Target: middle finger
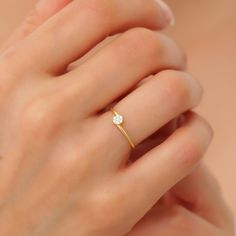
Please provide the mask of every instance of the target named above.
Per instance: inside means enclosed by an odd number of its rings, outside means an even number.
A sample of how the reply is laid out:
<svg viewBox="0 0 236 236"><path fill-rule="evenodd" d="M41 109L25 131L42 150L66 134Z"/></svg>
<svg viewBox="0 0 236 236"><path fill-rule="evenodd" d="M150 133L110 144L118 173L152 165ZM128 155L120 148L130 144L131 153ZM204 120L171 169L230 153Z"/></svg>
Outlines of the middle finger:
<svg viewBox="0 0 236 236"><path fill-rule="evenodd" d="M183 69L185 66L185 60L181 50L179 48L171 39L161 33L142 28L135 28L128 31L103 48L93 56L77 68L62 76L56 83L57 85L69 94L70 105L73 109L71 110L75 111L74 107L78 107L78 103L81 99L81 94L85 94L82 105L84 107L83 112L89 115L96 112L108 105L134 87L139 82L150 74L156 73L164 69Z"/></svg>
<svg viewBox="0 0 236 236"><path fill-rule="evenodd" d="M133 91L116 104L114 108L118 113L125 116L123 124L125 130L126 130L134 144L137 145L153 134L171 120L178 116L182 113L197 106L200 101L202 93L202 89L199 83L190 75L184 72L170 70L161 72L156 75L146 83L142 85ZM101 127L105 127L103 133L109 133L110 137L109 144L117 153L121 154L118 159L123 158L125 154L129 153L130 147L128 142L112 123L112 113L109 111L101 115L98 120L102 123L97 122L98 131Z"/></svg>
<svg viewBox="0 0 236 236"><path fill-rule="evenodd" d="M170 11L167 6L163 7L160 0L156 1L152 0L134 0L130 1L122 0L75 0L61 11L42 25L29 37L21 44L17 54L14 58L19 59L19 53L27 69L30 68L45 71L57 75L63 73L68 64L82 56L102 40L108 36L119 32L123 32L127 29L140 26L152 29L162 29L170 23L171 17Z"/></svg>

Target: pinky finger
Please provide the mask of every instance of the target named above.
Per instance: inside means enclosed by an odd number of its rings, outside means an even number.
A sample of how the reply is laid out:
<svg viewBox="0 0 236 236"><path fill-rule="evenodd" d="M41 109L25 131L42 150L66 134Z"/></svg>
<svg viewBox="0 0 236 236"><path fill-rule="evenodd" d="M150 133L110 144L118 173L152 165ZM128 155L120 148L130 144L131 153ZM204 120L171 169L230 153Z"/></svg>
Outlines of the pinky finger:
<svg viewBox="0 0 236 236"><path fill-rule="evenodd" d="M212 138L212 131L207 122L194 113L188 111L185 121L180 128L179 128L165 141L162 144L148 152L142 157L127 168L121 173L121 178L124 179L122 189L126 189L133 197L127 201L130 210L134 212L135 215L141 217L170 189L178 182L190 173L202 158Z"/></svg>

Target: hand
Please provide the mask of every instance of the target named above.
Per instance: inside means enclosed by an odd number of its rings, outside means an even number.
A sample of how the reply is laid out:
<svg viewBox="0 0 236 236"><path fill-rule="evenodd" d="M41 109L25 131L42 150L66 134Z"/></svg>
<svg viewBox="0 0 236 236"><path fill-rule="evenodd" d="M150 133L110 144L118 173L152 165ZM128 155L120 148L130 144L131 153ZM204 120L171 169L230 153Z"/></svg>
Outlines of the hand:
<svg viewBox="0 0 236 236"><path fill-rule="evenodd" d="M199 236L197 235L206 236L234 236L234 228L233 215L224 201L219 187L217 182L202 163L196 170L170 190L139 222L126 236L154 236L158 235L167 236L178 235L185 236Z"/></svg>
<svg viewBox="0 0 236 236"><path fill-rule="evenodd" d="M200 160L211 139L211 130L206 122L197 115L192 114L187 120L169 139L145 154L137 161L131 165L126 165L130 152L130 148L125 139L111 122L112 117L111 112L104 111L105 107L116 101L115 109L125 115L125 126L137 146L166 123L181 113L194 107L199 103L201 96L201 87L190 75L173 69L181 70L184 66L183 56L175 43L160 33L151 30L163 28L168 22L163 20L160 6L153 1L138 2L121 2L117 3L104 1L97 5L97 1L80 1L73 2L53 17L46 21L34 32L25 38L21 38L9 47L5 46L0 59L1 94L0 103L1 116L0 128L1 132L0 195L1 208L0 215L0 235L87 235L124 235L147 213L166 191L191 171ZM112 35L118 32L122 33L110 43L101 48L77 67L66 72L69 64L82 57L108 35ZM132 88L144 78L155 72L154 76L133 91ZM135 198L129 197L135 192ZM182 147L188 147L187 152Z"/></svg>
<svg viewBox="0 0 236 236"><path fill-rule="evenodd" d="M44 2L39 0L38 1L40 5L33 8L18 28L12 35L2 46L0 49L0 52L22 40L34 31L47 20L56 14L71 2L74 0L50 0L50 4L49 5L49 1L45 0Z"/></svg>

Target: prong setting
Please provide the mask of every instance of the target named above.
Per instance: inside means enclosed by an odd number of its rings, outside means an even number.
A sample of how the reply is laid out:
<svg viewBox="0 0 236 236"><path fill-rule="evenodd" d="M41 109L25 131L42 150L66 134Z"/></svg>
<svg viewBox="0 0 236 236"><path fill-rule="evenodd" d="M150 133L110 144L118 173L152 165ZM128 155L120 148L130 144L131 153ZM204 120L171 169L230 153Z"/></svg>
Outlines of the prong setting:
<svg viewBox="0 0 236 236"><path fill-rule="evenodd" d="M122 115L118 114L116 114L113 118L113 123L116 125L121 125L122 124L124 120Z"/></svg>

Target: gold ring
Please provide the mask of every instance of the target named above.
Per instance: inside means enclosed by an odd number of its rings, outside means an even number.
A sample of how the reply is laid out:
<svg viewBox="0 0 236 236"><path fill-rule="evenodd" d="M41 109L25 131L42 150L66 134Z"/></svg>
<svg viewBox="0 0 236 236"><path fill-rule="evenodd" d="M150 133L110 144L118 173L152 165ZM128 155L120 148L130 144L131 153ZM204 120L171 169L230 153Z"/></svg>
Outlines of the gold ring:
<svg viewBox="0 0 236 236"><path fill-rule="evenodd" d="M113 122L116 126L121 132L127 140L130 145L132 149L135 149L135 145L131 138L125 130L122 125L124 123L124 119L123 116L118 113L113 109L115 108L112 108L110 109L113 114L114 114L113 121Z"/></svg>

